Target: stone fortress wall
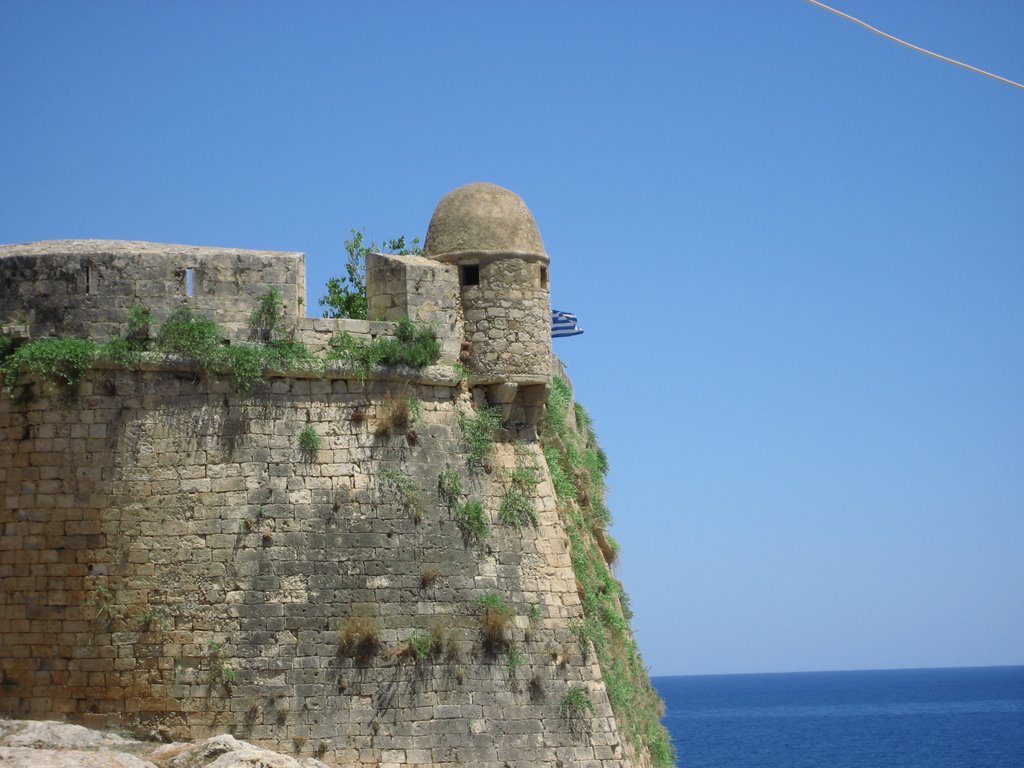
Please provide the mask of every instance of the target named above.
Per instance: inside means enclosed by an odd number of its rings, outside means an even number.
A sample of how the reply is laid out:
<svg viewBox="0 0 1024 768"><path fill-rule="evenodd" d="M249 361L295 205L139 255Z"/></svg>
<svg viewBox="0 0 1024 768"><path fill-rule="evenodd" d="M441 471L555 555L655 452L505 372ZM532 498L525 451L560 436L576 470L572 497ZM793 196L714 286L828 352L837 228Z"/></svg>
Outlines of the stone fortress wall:
<svg viewBox="0 0 1024 768"><path fill-rule="evenodd" d="M278 289L291 316L300 316L306 288L304 254L117 241L59 241L0 247L0 321L26 328L31 338L59 335L105 339L120 335L132 307L145 307L161 318L183 302L224 326L233 336L242 337L248 332L248 315L270 287Z"/></svg>
<svg viewBox="0 0 1024 768"><path fill-rule="evenodd" d="M422 371L392 371L364 379L337 367L321 375L276 375L248 396L175 360L134 370L96 367L85 376L77 401L65 408L45 396L25 405L0 396L0 714L149 729L171 738L192 739L227 731L252 742L346 766L646 766L618 732L597 661L581 649L573 627L583 616L566 536L535 430L551 376L547 255L510 248L507 261L484 247L437 259L438 238L428 233L426 256L372 256L367 266L371 315L385 322L302 319L305 286L302 255L146 244L77 241L0 247L0 317L10 335L112 337L121 331L131 306L148 306L159 318L184 301L226 326L230 342L244 340L250 311L270 286L280 290L299 337L316 350L339 328L368 336L388 334L399 315L434 323L445 350L439 363ZM501 405L506 427L484 470L470 468L461 422L484 403ZM445 469L457 471L469 496L482 501L493 525L483 542L466 538L437 487ZM528 465L540 472L533 502L539 525L518 528L493 524L512 471ZM495 327L521 320L523 335L500 338L483 330L474 297L509 278L522 283L515 301L495 312ZM480 598L499 594L514 610L507 639L521 654L517 661L482 640ZM492 185L477 186L446 215L487 223L520 199ZM419 409L413 431L386 430L395 403L412 398ZM339 639L367 623L379 629L379 648L352 652ZM595 711L569 718L559 703L572 687L586 688ZM430 636L441 641L427 658L416 658L409 640ZM310 427L322 441L314 455L300 448L297 435Z"/></svg>

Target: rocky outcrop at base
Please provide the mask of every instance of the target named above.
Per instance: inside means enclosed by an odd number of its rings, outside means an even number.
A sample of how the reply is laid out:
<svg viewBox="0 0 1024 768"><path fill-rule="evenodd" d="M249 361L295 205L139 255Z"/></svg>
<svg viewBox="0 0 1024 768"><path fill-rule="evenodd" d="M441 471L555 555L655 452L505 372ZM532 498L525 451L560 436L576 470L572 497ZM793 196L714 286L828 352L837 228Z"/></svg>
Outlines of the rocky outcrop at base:
<svg viewBox="0 0 1024 768"><path fill-rule="evenodd" d="M137 741L75 725L51 721L0 720L0 767L5 768L327 768L322 762L311 758L299 759L260 748L226 734L191 743L157 744L153 742Z"/></svg>

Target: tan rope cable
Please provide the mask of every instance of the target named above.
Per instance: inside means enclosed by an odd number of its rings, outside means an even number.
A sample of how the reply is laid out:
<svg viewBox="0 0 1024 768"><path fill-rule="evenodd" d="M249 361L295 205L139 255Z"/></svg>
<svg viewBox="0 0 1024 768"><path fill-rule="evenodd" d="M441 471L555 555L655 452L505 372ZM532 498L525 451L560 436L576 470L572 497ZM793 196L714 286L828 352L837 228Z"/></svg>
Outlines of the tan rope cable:
<svg viewBox="0 0 1024 768"><path fill-rule="evenodd" d="M912 44L876 28L856 18L815 0L806 0L810 3L857 24L885 38L916 51L1010 85L1024 90L1024 84L1011 80L970 65L936 53Z"/></svg>

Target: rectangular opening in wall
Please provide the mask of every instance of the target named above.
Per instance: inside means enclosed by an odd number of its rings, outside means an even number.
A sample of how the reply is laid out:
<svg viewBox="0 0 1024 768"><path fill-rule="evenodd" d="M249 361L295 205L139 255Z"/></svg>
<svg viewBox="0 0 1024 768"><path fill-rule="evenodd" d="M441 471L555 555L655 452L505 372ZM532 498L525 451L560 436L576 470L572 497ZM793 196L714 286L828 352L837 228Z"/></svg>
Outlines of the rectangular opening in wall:
<svg viewBox="0 0 1024 768"><path fill-rule="evenodd" d="M91 269L88 265L85 268L85 294L92 294L92 282Z"/></svg>
<svg viewBox="0 0 1024 768"><path fill-rule="evenodd" d="M189 267L185 269L185 291L187 297L194 297L194 281L193 268Z"/></svg>
<svg viewBox="0 0 1024 768"><path fill-rule="evenodd" d="M548 288L548 268L545 266L540 266L540 287L544 289Z"/></svg>
<svg viewBox="0 0 1024 768"><path fill-rule="evenodd" d="M479 268L479 264L462 264L460 267L460 284L462 287L479 285L480 279Z"/></svg>

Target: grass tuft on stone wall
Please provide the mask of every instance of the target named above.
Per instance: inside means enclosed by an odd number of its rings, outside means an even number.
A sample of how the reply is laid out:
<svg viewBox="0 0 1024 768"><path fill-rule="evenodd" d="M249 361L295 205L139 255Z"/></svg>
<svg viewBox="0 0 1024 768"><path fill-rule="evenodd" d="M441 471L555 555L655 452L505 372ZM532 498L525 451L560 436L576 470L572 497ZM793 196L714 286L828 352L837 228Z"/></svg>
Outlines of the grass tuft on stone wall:
<svg viewBox="0 0 1024 768"><path fill-rule="evenodd" d="M380 636L381 632L379 622L372 617L357 615L346 619L339 632L339 640L338 647L340 655L352 658L364 663L379 651L382 644Z"/></svg>
<svg viewBox="0 0 1024 768"><path fill-rule="evenodd" d="M460 414L460 424L467 449L467 460L471 469L479 469L485 467L498 432L502 425L501 411L496 406L477 410L470 415Z"/></svg>
<svg viewBox="0 0 1024 768"><path fill-rule="evenodd" d="M480 609L480 625L484 648L490 653L496 655L503 653L508 648L508 638L507 634L512 624L514 616L514 610L502 595L495 593L488 593L478 598L475 602Z"/></svg>

